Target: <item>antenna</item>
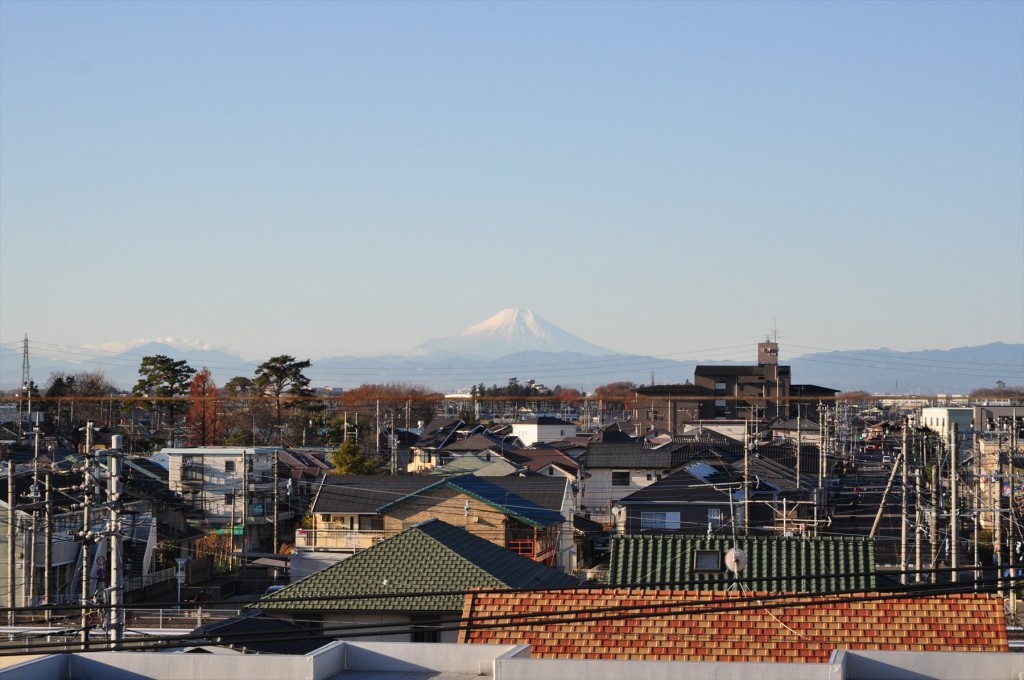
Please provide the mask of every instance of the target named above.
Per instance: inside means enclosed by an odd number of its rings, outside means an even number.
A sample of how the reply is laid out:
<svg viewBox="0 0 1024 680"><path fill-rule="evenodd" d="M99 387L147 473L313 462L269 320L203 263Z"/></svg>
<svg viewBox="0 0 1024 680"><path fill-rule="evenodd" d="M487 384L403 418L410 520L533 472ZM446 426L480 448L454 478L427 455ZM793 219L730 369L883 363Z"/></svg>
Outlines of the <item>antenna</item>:
<svg viewBox="0 0 1024 680"><path fill-rule="evenodd" d="M745 567L747 558L743 550L737 547L733 547L725 554L725 564L728 570L738 577Z"/></svg>

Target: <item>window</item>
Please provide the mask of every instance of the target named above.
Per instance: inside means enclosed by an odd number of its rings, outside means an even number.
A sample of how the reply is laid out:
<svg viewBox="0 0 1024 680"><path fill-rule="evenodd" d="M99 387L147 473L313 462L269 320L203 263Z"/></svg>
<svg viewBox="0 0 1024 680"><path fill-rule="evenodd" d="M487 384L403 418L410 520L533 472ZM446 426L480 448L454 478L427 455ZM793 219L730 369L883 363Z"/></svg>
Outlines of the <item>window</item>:
<svg viewBox="0 0 1024 680"><path fill-rule="evenodd" d="M225 472L235 472L235 461L231 460L226 460L224 466Z"/></svg>
<svg viewBox="0 0 1024 680"><path fill-rule="evenodd" d="M726 404L726 400L715 400L715 407L718 408L725 408Z"/></svg>
<svg viewBox="0 0 1024 680"><path fill-rule="evenodd" d="M372 515L359 515L359 530L364 531L384 531L384 519L382 516Z"/></svg>
<svg viewBox="0 0 1024 680"><path fill-rule="evenodd" d="M722 571L722 552L711 550L696 550L694 554L694 571L699 572L705 572Z"/></svg>
<svg viewBox="0 0 1024 680"><path fill-rule="evenodd" d="M676 512L641 512L641 531L679 530L680 526L680 513Z"/></svg>
<svg viewBox="0 0 1024 680"><path fill-rule="evenodd" d="M722 524L722 511L718 508L708 508L708 523L711 528L714 529L720 528Z"/></svg>
<svg viewBox="0 0 1024 680"><path fill-rule="evenodd" d="M224 493L224 505L234 505L234 493Z"/></svg>
<svg viewBox="0 0 1024 680"><path fill-rule="evenodd" d="M629 470L616 470L612 472L612 486L629 486L630 482L629 474Z"/></svg>
<svg viewBox="0 0 1024 680"><path fill-rule="evenodd" d="M715 390L722 391L726 390L727 386L725 382L721 381L716 381L715 384Z"/></svg>

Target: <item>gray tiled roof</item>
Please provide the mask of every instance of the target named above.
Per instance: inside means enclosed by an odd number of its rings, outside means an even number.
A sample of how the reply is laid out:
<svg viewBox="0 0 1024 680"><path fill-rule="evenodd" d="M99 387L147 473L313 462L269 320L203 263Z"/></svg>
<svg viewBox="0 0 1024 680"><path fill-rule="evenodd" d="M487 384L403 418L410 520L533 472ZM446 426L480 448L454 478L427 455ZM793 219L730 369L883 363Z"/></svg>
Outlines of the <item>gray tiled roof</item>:
<svg viewBox="0 0 1024 680"><path fill-rule="evenodd" d="M265 597L253 605L264 610L437 612L462 610L464 592L470 589L525 589L573 587L580 582L574 577L536 562L439 520L428 520Z"/></svg>
<svg viewBox="0 0 1024 680"><path fill-rule="evenodd" d="M313 504L312 513L375 513L378 508L399 498L403 497L435 482L436 478L408 475L391 476L375 475L330 475L325 478Z"/></svg>
<svg viewBox="0 0 1024 680"><path fill-rule="evenodd" d="M706 590L725 590L736 583L732 573L727 571L701 572L694 571L694 551L713 550L723 554L734 546L744 550L748 564L740 575L745 587L753 591L834 592L872 590L876 588L874 545L872 540L828 537L794 538L755 536L731 538L724 536L705 537L689 535L644 535L640 536L618 536L612 541L608 583L613 587L672 587Z"/></svg>
<svg viewBox="0 0 1024 680"><path fill-rule="evenodd" d="M592 443L589 448L585 458L585 466L589 469L624 468L635 469L671 469L685 462L692 454L682 445L672 444L654 449L648 448L640 443Z"/></svg>
<svg viewBox="0 0 1024 680"><path fill-rule="evenodd" d="M190 637L199 639L201 643L229 647L247 652L304 655L335 642L333 638L312 634L308 630L287 622L261 615L258 610L251 610L238 616L205 625L193 630Z"/></svg>
<svg viewBox="0 0 1024 680"><path fill-rule="evenodd" d="M445 478L433 484L378 508L378 513L385 514L393 508L416 499L428 496L436 489L448 488L470 496L495 508L507 515L532 526L544 528L565 520L561 512L545 508L528 499L492 482L492 479L468 474L455 477Z"/></svg>

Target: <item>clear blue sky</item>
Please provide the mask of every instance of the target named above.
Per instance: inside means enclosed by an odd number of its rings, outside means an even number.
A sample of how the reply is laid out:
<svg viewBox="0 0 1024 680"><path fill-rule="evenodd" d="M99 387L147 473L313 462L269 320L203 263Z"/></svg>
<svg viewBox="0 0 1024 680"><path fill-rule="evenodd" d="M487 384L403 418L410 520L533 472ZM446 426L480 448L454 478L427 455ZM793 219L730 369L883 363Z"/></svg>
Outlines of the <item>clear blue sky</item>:
<svg viewBox="0 0 1024 680"><path fill-rule="evenodd" d="M230 348L250 360L287 352L303 358L398 351L459 331L505 307L527 308L591 342L621 351L715 359L713 348L751 344L777 326L785 357L820 349L889 348L907 350L1024 341L1024 3L1020 2L373 2L3 2L0 21L0 343L18 348L22 338L75 347L170 337Z"/></svg>

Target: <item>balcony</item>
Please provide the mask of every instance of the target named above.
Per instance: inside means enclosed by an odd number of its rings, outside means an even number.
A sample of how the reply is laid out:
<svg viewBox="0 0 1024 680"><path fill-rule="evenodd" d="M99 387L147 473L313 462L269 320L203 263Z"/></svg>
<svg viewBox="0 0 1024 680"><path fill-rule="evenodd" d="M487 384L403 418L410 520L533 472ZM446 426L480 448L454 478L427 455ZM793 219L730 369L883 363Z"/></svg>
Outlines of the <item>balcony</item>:
<svg viewBox="0 0 1024 680"><path fill-rule="evenodd" d="M385 537L385 532L381 530L331 529L308 530L299 528L296 532L296 548L314 551L334 551L353 552L370 548Z"/></svg>
<svg viewBox="0 0 1024 680"><path fill-rule="evenodd" d="M190 468L185 469L182 471L181 480L182 485L186 487L201 487L205 481L202 466L195 466Z"/></svg>

